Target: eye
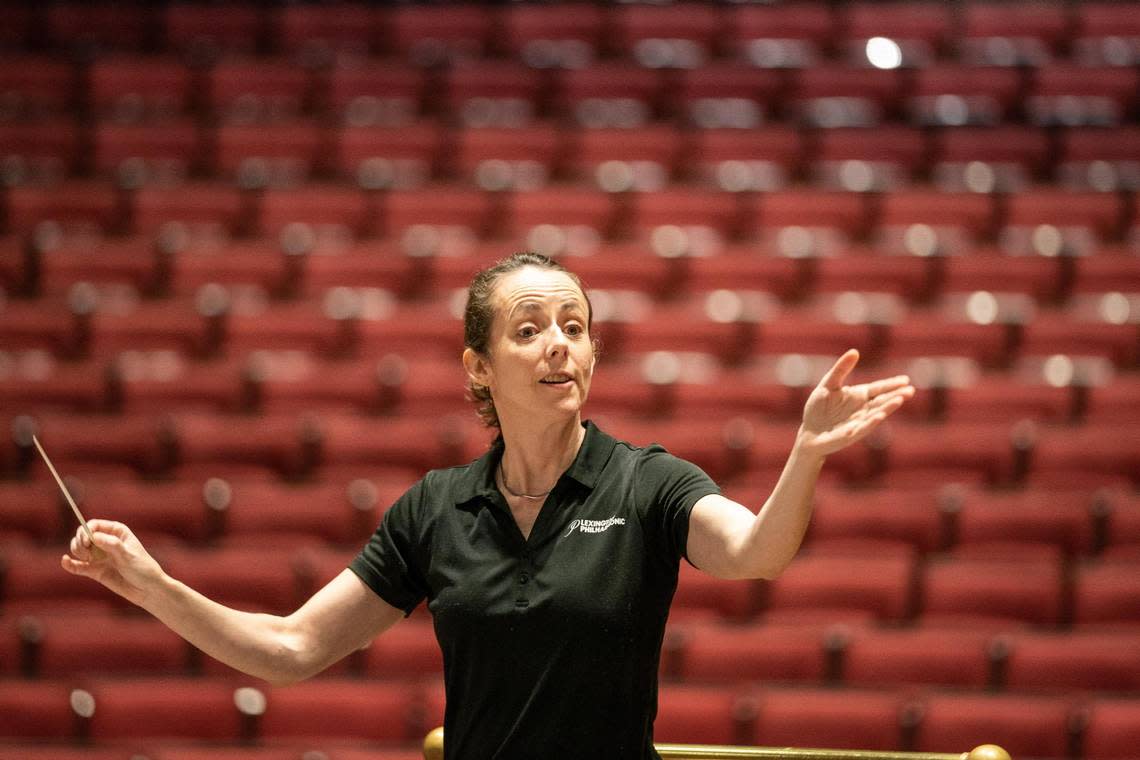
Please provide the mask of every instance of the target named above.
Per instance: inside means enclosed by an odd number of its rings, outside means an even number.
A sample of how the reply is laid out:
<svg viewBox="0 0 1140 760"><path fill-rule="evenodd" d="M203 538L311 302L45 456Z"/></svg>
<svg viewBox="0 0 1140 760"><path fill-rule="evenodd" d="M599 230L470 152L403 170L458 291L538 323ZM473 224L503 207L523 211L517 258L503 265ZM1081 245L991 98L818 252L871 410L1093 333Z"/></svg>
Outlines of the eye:
<svg viewBox="0 0 1140 760"><path fill-rule="evenodd" d="M564 333L572 337L580 337L584 332L584 328L579 323L571 322L564 329Z"/></svg>
<svg viewBox="0 0 1140 760"><path fill-rule="evenodd" d="M521 338L531 338L538 334L537 329L531 325L527 325L519 328L517 335Z"/></svg>

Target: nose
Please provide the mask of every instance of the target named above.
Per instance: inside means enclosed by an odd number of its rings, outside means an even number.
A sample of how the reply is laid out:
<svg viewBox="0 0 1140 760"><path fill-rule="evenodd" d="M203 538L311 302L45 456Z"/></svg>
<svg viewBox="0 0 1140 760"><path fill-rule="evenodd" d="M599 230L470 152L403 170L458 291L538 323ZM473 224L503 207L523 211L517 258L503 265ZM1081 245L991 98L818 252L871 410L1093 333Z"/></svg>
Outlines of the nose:
<svg viewBox="0 0 1140 760"><path fill-rule="evenodd" d="M555 357L559 355L566 355L568 351L568 341L566 335L558 324L552 324L551 329L547 352L550 357Z"/></svg>

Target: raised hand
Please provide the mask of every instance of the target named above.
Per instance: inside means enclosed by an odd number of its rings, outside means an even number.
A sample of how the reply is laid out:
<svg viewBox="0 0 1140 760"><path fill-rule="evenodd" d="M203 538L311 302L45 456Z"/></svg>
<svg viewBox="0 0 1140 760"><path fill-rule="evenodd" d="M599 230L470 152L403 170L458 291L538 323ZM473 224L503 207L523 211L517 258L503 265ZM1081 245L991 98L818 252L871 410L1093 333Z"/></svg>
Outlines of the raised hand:
<svg viewBox="0 0 1140 760"><path fill-rule="evenodd" d="M69 548L70 554L61 556L61 566L68 572L93 579L134 604L142 606L147 598L148 590L154 588L164 575L160 566L149 554L127 526L113 521L96 519L87 521L94 539L94 547L84 530L80 528L72 539Z"/></svg>
<svg viewBox="0 0 1140 760"><path fill-rule="evenodd" d="M914 395L915 389L905 374L849 387L843 384L859 360L858 350L851 349L842 355L820 381L807 400L797 443L805 452L820 456L831 454L863 438Z"/></svg>

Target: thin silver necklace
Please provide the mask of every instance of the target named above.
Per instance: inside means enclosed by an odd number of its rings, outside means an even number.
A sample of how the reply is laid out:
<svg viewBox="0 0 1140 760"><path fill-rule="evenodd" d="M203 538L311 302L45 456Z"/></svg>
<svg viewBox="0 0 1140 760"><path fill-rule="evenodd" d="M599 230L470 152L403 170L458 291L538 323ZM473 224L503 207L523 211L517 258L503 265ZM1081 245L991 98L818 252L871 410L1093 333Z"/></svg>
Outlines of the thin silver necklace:
<svg viewBox="0 0 1140 760"><path fill-rule="evenodd" d="M500 479L504 489L511 495L518 498L523 498L535 500L544 498L554 489L552 488L545 492L540 494L534 495L516 492L509 487L506 480L502 465L502 460L501 458L498 467Z"/></svg>

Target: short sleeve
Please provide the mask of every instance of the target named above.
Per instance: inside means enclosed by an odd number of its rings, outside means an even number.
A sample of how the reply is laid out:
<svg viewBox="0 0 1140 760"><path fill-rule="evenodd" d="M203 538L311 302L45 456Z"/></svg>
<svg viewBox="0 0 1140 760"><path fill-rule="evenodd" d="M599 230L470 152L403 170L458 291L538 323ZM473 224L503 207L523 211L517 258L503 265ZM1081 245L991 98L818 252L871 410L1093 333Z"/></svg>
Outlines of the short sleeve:
<svg viewBox="0 0 1140 760"><path fill-rule="evenodd" d="M368 542L348 566L365 584L387 603L410 614L428 592L425 570L427 553L420 527L425 506L425 482L421 480L404 493L385 513L378 527Z"/></svg>
<svg viewBox="0 0 1140 760"><path fill-rule="evenodd" d="M644 497L641 506L645 523L661 545L661 549L670 560L687 558L686 551L691 511L697 501L707 495L721 493L720 488L701 468L694 464L671 454L657 444L642 449L642 457L638 469L638 490Z"/></svg>

